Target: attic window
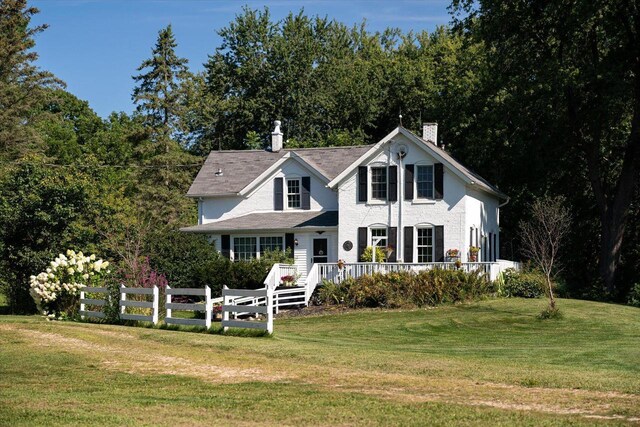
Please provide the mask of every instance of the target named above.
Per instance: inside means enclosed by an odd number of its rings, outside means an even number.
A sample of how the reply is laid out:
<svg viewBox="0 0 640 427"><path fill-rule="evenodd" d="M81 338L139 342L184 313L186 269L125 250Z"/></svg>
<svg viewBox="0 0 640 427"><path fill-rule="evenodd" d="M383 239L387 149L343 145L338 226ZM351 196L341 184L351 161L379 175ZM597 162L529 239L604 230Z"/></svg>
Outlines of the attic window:
<svg viewBox="0 0 640 427"><path fill-rule="evenodd" d="M287 207L292 209L301 208L301 202L300 179L287 179Z"/></svg>

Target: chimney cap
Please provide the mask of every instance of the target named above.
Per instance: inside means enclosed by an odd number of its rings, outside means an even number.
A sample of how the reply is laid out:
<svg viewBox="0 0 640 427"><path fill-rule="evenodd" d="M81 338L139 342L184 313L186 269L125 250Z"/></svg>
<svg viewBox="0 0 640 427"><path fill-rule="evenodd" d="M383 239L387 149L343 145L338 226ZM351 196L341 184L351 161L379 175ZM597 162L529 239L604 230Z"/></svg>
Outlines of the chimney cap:
<svg viewBox="0 0 640 427"><path fill-rule="evenodd" d="M276 134L282 135L281 128L280 130L281 122L280 120L275 120L274 123L275 128L273 132L271 133L275 135Z"/></svg>

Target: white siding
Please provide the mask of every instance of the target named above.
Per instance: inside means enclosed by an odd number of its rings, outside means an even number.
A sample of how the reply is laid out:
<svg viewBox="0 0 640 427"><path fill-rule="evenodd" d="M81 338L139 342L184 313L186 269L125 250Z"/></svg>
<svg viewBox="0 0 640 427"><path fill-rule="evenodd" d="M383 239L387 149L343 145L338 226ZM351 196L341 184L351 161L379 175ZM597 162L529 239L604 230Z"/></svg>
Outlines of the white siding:
<svg viewBox="0 0 640 427"><path fill-rule="evenodd" d="M465 184L453 171L448 170L445 165L443 181L444 200L419 201L415 199L411 200L404 201L404 170L399 174L398 197L402 202L379 203L370 200L366 203L357 201L357 170L345 179L339 187L339 223L338 256L348 262L357 262L358 239L357 232L358 227L367 227L377 224L385 224L392 227L398 227L398 243L402 241L402 227L428 224L444 226L444 251L454 248L460 249L465 254L469 244L465 232L469 219L465 211L469 205L473 205L469 200L474 196L468 196ZM408 148L406 157L402 161L403 165L410 164L432 164L437 162L423 150L401 135L386 146L383 152L368 160L365 164L382 163L390 165L399 165L395 154L396 144L403 144ZM487 228L497 229L495 212L497 208L497 199L479 192L473 195L493 202L485 210L493 209L492 214L486 213L485 218ZM342 246L347 239L353 243L353 250L345 251ZM399 204L402 203L402 225L399 224ZM399 244L397 257L401 260L403 247Z"/></svg>
<svg viewBox="0 0 640 427"><path fill-rule="evenodd" d="M292 158L283 163L282 168L266 179L262 185L246 198L235 196L202 199L201 224L205 224L217 220L232 218L254 212L264 212L273 211L274 205L274 188L273 179L277 177L290 178L307 176L311 177L310 199L312 211L329 210L337 210L338 206L336 192L326 187L324 182Z"/></svg>

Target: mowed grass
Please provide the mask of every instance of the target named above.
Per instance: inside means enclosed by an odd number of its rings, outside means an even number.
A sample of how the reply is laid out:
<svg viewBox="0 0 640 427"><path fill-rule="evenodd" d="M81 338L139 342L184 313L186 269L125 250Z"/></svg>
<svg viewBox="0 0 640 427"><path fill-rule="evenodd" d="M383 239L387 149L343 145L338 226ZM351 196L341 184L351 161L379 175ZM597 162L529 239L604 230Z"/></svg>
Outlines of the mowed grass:
<svg viewBox="0 0 640 427"><path fill-rule="evenodd" d="M364 311L302 318L276 319L274 337L251 338L132 327L65 322L47 322L37 317L0 316L0 425L198 425L224 423L231 425L560 425L625 424L640 422L640 308L571 300L559 300L564 319L539 321L535 316L544 306L544 300L502 299L423 310L397 311Z"/></svg>

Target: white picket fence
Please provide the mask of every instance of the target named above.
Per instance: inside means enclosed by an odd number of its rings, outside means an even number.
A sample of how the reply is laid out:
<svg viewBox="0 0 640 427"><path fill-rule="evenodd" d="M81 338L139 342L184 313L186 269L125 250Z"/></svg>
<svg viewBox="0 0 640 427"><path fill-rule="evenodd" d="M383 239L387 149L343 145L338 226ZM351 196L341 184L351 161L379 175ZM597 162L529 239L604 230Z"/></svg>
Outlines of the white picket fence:
<svg viewBox="0 0 640 427"><path fill-rule="evenodd" d="M121 284L120 293L120 299L119 303L120 311L120 319L124 320L128 320L152 322L153 324L157 324L159 320L159 290L157 286L150 288L128 288ZM126 307L134 307L151 309L152 313L151 315L130 314L126 312ZM135 301L127 300L127 295L152 295L152 301Z"/></svg>
<svg viewBox="0 0 640 427"><path fill-rule="evenodd" d="M108 294L108 289L104 287L86 287L81 289L80 294L80 309L79 313L82 319L89 318L96 318L101 319L105 318L105 314L101 311L90 310L86 310L86 305L93 306L98 306L102 307L106 305L108 299L108 295L105 295L104 299L100 299L86 298L86 295L90 293L97 293Z"/></svg>
<svg viewBox="0 0 640 427"><path fill-rule="evenodd" d="M273 289L268 287L260 289L251 290L245 289L230 289L225 286L222 292L223 304L223 314L222 325L226 333L230 327L239 328L248 328L265 330L269 333L273 333ZM265 315L266 321L259 321L255 319L245 320L238 319L239 316L250 315L260 315ZM242 298L244 303L237 303L238 298Z"/></svg>
<svg viewBox="0 0 640 427"><path fill-rule="evenodd" d="M166 316L164 320L166 324L192 325L203 326L207 328L211 327L212 314L213 306L211 296L211 290L208 285L203 288L173 288L166 286ZM204 311L205 315L205 319L188 319L172 317L172 310L189 311ZM173 303L171 299L175 296L199 296L204 297L204 303Z"/></svg>

